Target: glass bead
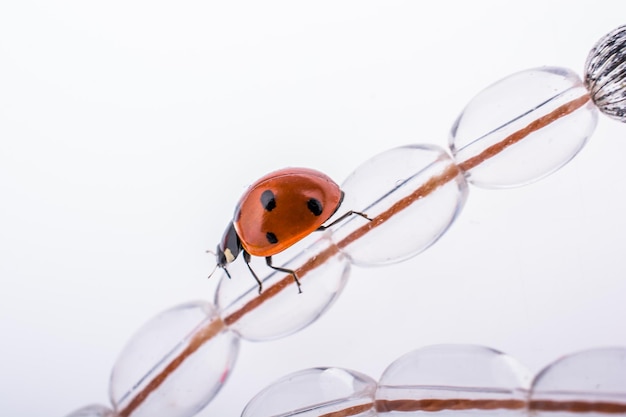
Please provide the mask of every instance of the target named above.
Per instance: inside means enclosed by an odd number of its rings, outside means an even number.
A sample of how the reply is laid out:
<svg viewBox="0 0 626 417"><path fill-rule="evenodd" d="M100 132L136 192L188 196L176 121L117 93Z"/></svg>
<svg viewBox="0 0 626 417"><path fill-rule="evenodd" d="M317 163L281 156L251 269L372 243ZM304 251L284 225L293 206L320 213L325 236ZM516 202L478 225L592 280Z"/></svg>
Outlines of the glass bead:
<svg viewBox="0 0 626 417"><path fill-rule="evenodd" d="M437 412L437 416L459 417L463 415L500 416L523 416L526 410L526 398L529 379L529 373L510 357L499 352L485 347L469 345L435 345L414 351L398 359L386 369L379 382L379 388L376 395L376 402L379 415L417 416L429 412Z"/></svg>
<svg viewBox="0 0 626 417"><path fill-rule="evenodd" d="M594 130L597 123L597 112L582 82L574 72L563 68L543 67L519 72L497 82L481 92L468 104L453 125L449 140L450 147L456 161L466 173L470 183L487 188L501 188L523 185L540 179L554 172L571 160L583 147Z"/></svg>
<svg viewBox="0 0 626 417"><path fill-rule="evenodd" d="M76 410L65 417L119 417L113 410L108 407L102 405L94 404Z"/></svg>
<svg viewBox="0 0 626 417"><path fill-rule="evenodd" d="M336 217L350 210L364 212L373 221L369 221L359 216L352 216L333 227L333 239L354 264L365 266L383 265L408 259L429 247L446 231L462 208L467 195L467 185L463 174L444 150L433 145L410 145L389 150L372 158L357 168L345 181L341 187L346 195Z"/></svg>
<svg viewBox="0 0 626 417"><path fill-rule="evenodd" d="M163 312L144 325L130 340L119 356L113 368L110 383L110 396L117 412L122 417L157 416L180 417L193 416L213 398L225 382L233 365L238 352L239 340L235 334L227 330L225 325L217 315L214 307L208 302L190 302Z"/></svg>
<svg viewBox="0 0 626 417"><path fill-rule="evenodd" d="M301 417L338 416L372 417L376 416L374 409L374 394L377 384L369 377L353 371L337 368L316 368L298 372L282 378L259 393L249 402L242 413L242 417L296 416Z"/></svg>
<svg viewBox="0 0 626 417"><path fill-rule="evenodd" d="M626 26L621 26L599 40L589 54L586 62L584 80L593 101L602 112L619 121L626 122Z"/></svg>
<svg viewBox="0 0 626 417"><path fill-rule="evenodd" d="M289 274L269 269L262 258L252 258L252 265L258 276L263 278L263 291L259 295L257 283L252 277L243 260L238 260L228 266L232 280L223 274L216 292L215 301L224 320L231 329L247 340L258 341L275 339L295 332L309 325L325 312L341 292L347 281L350 269L349 261L338 250L325 233L317 233L312 236L318 240L311 244L309 239L296 246L292 247L275 257L274 264L294 270L299 277L302 293L299 293L293 277Z"/></svg>
<svg viewBox="0 0 626 417"><path fill-rule="evenodd" d="M529 398L532 415L538 417L571 417L583 414L587 417L599 417L607 415L626 415L626 348L606 348L590 350L566 356L548 366L538 374L533 382Z"/></svg>

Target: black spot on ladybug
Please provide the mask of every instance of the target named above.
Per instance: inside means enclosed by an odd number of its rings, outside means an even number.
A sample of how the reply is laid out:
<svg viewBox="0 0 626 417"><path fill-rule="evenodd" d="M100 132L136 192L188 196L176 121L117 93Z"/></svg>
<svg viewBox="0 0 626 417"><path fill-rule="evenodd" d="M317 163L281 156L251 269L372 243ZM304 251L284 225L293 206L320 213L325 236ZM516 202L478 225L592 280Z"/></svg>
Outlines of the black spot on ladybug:
<svg viewBox="0 0 626 417"><path fill-rule="evenodd" d="M271 232L267 232L266 234L266 238L270 244L275 244L279 241L278 240L275 234Z"/></svg>
<svg viewBox="0 0 626 417"><path fill-rule="evenodd" d="M307 201L307 206L310 211L316 216L317 216L321 215L323 211L323 207L322 203L318 200L314 198L312 198Z"/></svg>
<svg viewBox="0 0 626 417"><path fill-rule="evenodd" d="M275 196L271 190L266 190L262 193L261 198L261 202L265 210L270 211L272 211L276 206Z"/></svg>

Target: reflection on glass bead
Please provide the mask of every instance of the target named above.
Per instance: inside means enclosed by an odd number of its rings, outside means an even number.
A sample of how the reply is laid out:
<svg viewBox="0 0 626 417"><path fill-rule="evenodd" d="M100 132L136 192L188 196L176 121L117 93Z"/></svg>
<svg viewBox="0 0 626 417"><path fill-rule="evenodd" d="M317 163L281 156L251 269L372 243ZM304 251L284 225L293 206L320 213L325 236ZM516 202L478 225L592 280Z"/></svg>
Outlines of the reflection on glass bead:
<svg viewBox="0 0 626 417"><path fill-rule="evenodd" d="M376 382L368 377L356 372L338 368L315 368L291 374L277 381L256 395L248 404L242 413L242 417L296 416L301 417L317 417L325 415L341 416L372 417L376 416L374 409L374 393L376 389Z"/></svg>
<svg viewBox="0 0 626 417"><path fill-rule="evenodd" d="M573 417L583 413L588 417L599 417L605 415L626 415L626 348L605 348L586 351L564 357L550 365L537 375L533 382L530 394L530 409L534 417Z"/></svg>
<svg viewBox="0 0 626 417"><path fill-rule="evenodd" d="M67 417L117 417L116 413L108 407L100 405L94 404L78 409L66 416Z"/></svg>
<svg viewBox="0 0 626 417"><path fill-rule="evenodd" d="M527 389L530 380L528 372L510 357L502 353L485 347L469 345L436 345L414 351L400 358L388 367L379 381L379 388L376 395L376 404L380 415L418 416L427 411L431 412L436 411L438 416L458 417L463 414L470 415L481 409L480 416L521 416L525 414Z"/></svg>
<svg viewBox="0 0 626 417"><path fill-rule="evenodd" d="M110 396L116 410L121 417L157 416L182 417L193 416L212 399L224 383L237 356L239 340L235 334L228 331L211 304L204 302L192 302L175 307L160 314L144 325L131 339L118 358L114 366L110 383Z"/></svg>
<svg viewBox="0 0 626 417"><path fill-rule="evenodd" d="M588 56L585 67L585 84L589 90L592 99L601 111L611 117L624 122L626 121L626 26L621 26L598 41Z"/></svg>
<svg viewBox="0 0 626 417"><path fill-rule="evenodd" d="M256 282L251 276L244 262L238 261L229 266L230 275L234 278L229 279L223 273L216 294L215 303L221 311L221 315L232 330L245 339L257 341L275 339L295 332L312 323L333 303L344 287L349 275L350 265L346 258L324 233L314 234L319 240L303 250L299 245L291 248L276 257L273 264L294 270L300 278L302 293L299 294L293 278L290 274L270 270L261 260L253 258L254 268L259 276L263 278L263 292L259 294ZM298 254L292 259L284 262L280 260L293 254ZM302 244L307 244L311 240L307 240Z"/></svg>
<svg viewBox="0 0 626 417"><path fill-rule="evenodd" d="M332 238L353 263L364 266L388 264L408 259L429 247L446 231L461 209L466 198L467 186L463 175L447 153L443 149L429 145L412 145L393 149L377 155L357 168L341 186L345 196L341 207L346 210L356 210L367 214L373 221L369 222L358 216L354 216L334 227Z"/></svg>
<svg viewBox="0 0 626 417"><path fill-rule="evenodd" d="M514 74L490 86L471 100L453 125L449 141L451 150L459 166L467 172L468 180L475 185L491 188L511 187L526 184L544 177L557 170L571 160L582 148L594 130L597 122L597 109L589 99L588 93L579 77L573 72L565 68L544 67L524 71Z"/></svg>

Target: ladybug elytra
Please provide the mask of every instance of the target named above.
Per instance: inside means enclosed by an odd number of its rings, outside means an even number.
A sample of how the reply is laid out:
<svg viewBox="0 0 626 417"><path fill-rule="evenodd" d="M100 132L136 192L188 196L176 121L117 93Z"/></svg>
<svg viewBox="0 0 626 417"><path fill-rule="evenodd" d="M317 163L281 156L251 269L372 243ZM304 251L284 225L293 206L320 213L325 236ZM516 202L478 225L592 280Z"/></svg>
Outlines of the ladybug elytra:
<svg viewBox="0 0 626 417"><path fill-rule="evenodd" d="M323 225L338 209L343 199L343 193L340 188L331 178L316 170L305 168L287 168L267 174L251 185L240 199L233 217L217 247L217 267L223 268L230 279L227 265L232 262L242 253L247 266L258 284L260 293L262 289L262 283L250 265L251 256L265 257L267 265L274 270L281 271L292 275L301 293L300 284L295 271L272 265L272 256L283 251L313 232L324 230L354 213L370 220L364 213L349 211L328 225Z"/></svg>

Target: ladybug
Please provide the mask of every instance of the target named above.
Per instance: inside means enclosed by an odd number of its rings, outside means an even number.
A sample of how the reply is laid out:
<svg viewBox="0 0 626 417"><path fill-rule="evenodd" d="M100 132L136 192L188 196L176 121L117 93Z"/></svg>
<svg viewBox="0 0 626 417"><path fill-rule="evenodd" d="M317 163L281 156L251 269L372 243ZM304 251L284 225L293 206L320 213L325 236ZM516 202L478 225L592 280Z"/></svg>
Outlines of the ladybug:
<svg viewBox="0 0 626 417"><path fill-rule="evenodd" d="M270 268L292 275L301 293L299 278L295 271L272 265L272 256L281 252L315 231L324 230L351 215L355 214L370 220L366 214L350 210L328 225L323 224L335 214L341 204L344 194L340 188L330 177L316 170L305 168L286 168L266 175L251 185L239 200L232 220L227 227L216 251L217 267L223 268L229 278L231 278L226 266L232 262L242 253L247 266L257 283L261 293L263 284L250 265L251 256L265 257L266 263Z"/></svg>

